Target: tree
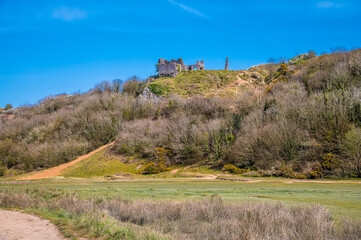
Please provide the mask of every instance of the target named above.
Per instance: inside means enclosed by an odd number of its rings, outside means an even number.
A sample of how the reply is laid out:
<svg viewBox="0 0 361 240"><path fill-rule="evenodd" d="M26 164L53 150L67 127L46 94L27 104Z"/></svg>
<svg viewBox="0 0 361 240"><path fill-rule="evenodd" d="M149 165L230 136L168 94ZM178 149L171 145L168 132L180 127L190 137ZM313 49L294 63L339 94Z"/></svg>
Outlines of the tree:
<svg viewBox="0 0 361 240"><path fill-rule="evenodd" d="M95 86L95 90L100 93L106 92L110 92L119 93L121 92L122 88L123 81L119 79L116 79L112 81L103 81L99 83Z"/></svg>
<svg viewBox="0 0 361 240"><path fill-rule="evenodd" d="M274 64L276 63L276 59L272 57L270 57L267 61L267 63Z"/></svg>
<svg viewBox="0 0 361 240"><path fill-rule="evenodd" d="M139 94L141 91L141 86L144 85L144 82L136 76L132 76L124 83L123 88L123 93L125 93L131 96L135 96Z"/></svg>
<svg viewBox="0 0 361 240"><path fill-rule="evenodd" d="M311 59L315 57L316 57L316 52L312 50L309 50L308 53L308 58Z"/></svg>
<svg viewBox="0 0 361 240"><path fill-rule="evenodd" d="M6 104L5 109L6 110L12 109L14 107L10 104Z"/></svg>
<svg viewBox="0 0 361 240"><path fill-rule="evenodd" d="M266 68L268 72L268 76L266 78L266 82L270 82L272 79L277 69L278 64L276 64L276 59L272 57L267 60L267 64L265 64L265 68Z"/></svg>
<svg viewBox="0 0 361 240"><path fill-rule="evenodd" d="M112 88L113 92L118 93L120 93L122 89L122 85L123 81L119 79L114 79L116 80L113 80L112 84Z"/></svg>
<svg viewBox="0 0 361 240"><path fill-rule="evenodd" d="M358 128L354 127L348 132L347 132L343 141L342 147L346 155L352 159L352 163L355 169L358 176L359 177L361 177L361 128Z"/></svg>
<svg viewBox="0 0 361 240"><path fill-rule="evenodd" d="M103 81L101 82L97 84L96 83L95 90L100 93L107 92L111 92L112 88L111 84L112 85L109 81Z"/></svg>

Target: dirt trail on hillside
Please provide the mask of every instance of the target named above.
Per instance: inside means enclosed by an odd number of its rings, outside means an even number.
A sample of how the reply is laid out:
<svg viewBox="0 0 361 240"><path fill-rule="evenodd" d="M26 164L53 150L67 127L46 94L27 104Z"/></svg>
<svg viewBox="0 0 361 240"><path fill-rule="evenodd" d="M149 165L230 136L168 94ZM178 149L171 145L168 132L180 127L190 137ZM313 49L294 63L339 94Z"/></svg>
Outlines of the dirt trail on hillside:
<svg viewBox="0 0 361 240"><path fill-rule="evenodd" d="M58 166L41 171L34 174L21 177L18 178L18 180L32 180L48 178L57 176L65 169L79 162L88 158L98 152L115 144L115 141L112 142L97 149L85 155L79 157L75 160L68 163L62 164Z"/></svg>
<svg viewBox="0 0 361 240"><path fill-rule="evenodd" d="M31 215L18 212L2 210L0 208L0 240L66 240L60 233L58 229L48 220L44 220L36 216Z"/></svg>

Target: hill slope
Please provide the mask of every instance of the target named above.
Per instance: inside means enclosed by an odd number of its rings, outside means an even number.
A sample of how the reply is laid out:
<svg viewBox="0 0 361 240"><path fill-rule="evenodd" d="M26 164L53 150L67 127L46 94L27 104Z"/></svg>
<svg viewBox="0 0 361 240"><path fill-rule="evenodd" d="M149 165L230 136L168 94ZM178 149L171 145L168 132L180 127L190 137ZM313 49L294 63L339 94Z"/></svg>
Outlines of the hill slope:
<svg viewBox="0 0 361 240"><path fill-rule="evenodd" d="M123 92L120 92L119 82L102 83L87 93L68 96L64 95L46 98L37 105L20 107L12 113L2 113L0 124L0 175L12 175L52 167L72 160L118 138L111 154L118 155L136 156L146 160L144 172L167 170L167 166L197 164L221 169L224 165L228 165L228 171L254 175L320 178L330 176L360 176L361 109L361 49L348 52L337 53L308 58L295 58L292 64L266 64L239 71L200 71L182 72L175 78L158 78L147 85L156 94L164 97L159 100L142 100L136 96L145 83L132 80L124 84Z"/></svg>
<svg viewBox="0 0 361 240"><path fill-rule="evenodd" d="M149 84L149 88L157 95L164 96L175 94L181 96L189 96L200 95L209 96L220 95L218 96L236 95L247 89L263 86L264 78L259 72L252 70L229 71L223 70L199 70L197 71L180 72L175 78L159 78Z"/></svg>

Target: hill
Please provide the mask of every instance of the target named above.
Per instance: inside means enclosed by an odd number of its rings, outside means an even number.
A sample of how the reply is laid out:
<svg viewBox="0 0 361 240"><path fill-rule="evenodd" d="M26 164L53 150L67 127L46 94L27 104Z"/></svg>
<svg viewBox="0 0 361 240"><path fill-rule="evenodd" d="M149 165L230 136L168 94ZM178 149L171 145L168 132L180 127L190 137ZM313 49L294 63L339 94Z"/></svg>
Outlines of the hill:
<svg viewBox="0 0 361 240"><path fill-rule="evenodd" d="M159 78L152 82L148 85L152 92L160 96L178 95L183 97L188 96L202 95L207 96L217 95L224 96L228 94L235 95L239 94L242 90L256 87L262 85L264 81L264 76L255 71L249 70L232 71L222 70L206 70L202 71L196 71L180 72L175 78Z"/></svg>
<svg viewBox="0 0 361 240"><path fill-rule="evenodd" d="M282 176L299 178L346 177L361 177L360 143L361 135L361 49L348 52L338 52L317 57L305 55L294 59L288 63L266 64L253 67L247 70L233 71L216 70L181 72L174 78L157 78L146 85L157 97L148 101L140 97L146 84L134 78L125 82L122 89L119 81L101 83L85 94L63 95L46 98L34 106L24 106L9 113L2 113L0 124L0 175L13 175L52 167L72 160L116 139L116 145L106 153L113 159L135 157L144 165L137 173L157 173L169 170L170 166L199 165L217 169L224 169L230 172L262 176Z"/></svg>

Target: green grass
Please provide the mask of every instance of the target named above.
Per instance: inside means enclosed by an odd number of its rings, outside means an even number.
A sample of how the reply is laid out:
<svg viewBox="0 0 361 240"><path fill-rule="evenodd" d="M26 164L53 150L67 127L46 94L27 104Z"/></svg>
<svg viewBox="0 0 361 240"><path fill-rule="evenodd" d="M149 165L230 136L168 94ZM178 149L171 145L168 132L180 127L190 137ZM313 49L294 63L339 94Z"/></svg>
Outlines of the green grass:
<svg viewBox="0 0 361 240"><path fill-rule="evenodd" d="M361 220L361 184L356 182L344 183L329 183L301 182L289 183L287 179L269 179L265 182L245 182L196 179L192 180L174 179L135 179L131 181L113 182L101 181L97 182L88 180L71 181L69 180L52 182L50 181L35 181L30 184L13 184L0 185L0 190L8 188L40 188L44 189L53 188L63 190L70 194L75 194L81 198L88 199L94 197L100 196L112 198L119 197L129 199L152 199L156 201L167 200L206 199L216 194L221 196L227 202L276 202L280 201L288 205L319 204L329 209L333 216L337 219L348 217L359 220Z"/></svg>
<svg viewBox="0 0 361 240"><path fill-rule="evenodd" d="M149 84L150 89L156 94L159 95L177 94L183 96L187 96L200 94L205 93L210 90L212 90L223 87L233 82L237 79L236 76L240 73L236 71L216 70L199 70L197 71L192 71L182 72L178 74L175 78L160 78Z"/></svg>
<svg viewBox="0 0 361 240"><path fill-rule="evenodd" d="M128 164L124 163L119 159L111 155L107 155L105 149L84 160L68 168L61 173L62 176L67 177L76 177L81 178L100 177L120 173L126 173L135 174L136 170L137 164L133 163Z"/></svg>

